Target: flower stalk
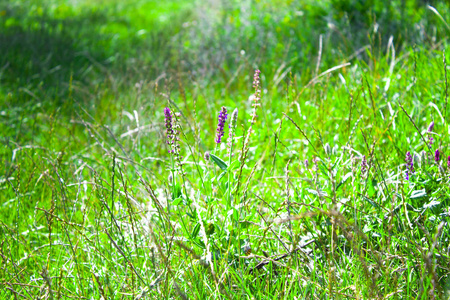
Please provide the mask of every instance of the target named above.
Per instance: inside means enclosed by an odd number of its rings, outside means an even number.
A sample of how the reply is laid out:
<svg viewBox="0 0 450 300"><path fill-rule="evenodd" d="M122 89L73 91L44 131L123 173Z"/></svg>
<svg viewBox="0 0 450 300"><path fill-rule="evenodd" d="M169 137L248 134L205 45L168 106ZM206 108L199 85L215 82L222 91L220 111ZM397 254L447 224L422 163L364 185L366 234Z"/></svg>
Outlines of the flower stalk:
<svg viewBox="0 0 450 300"><path fill-rule="evenodd" d="M410 152L408 150L406 153L406 159L405 157L406 165L406 169L407 167L406 173L406 177L405 175L406 180L409 180L409 176L411 172L411 175L414 171L413 162L413 158Z"/></svg>
<svg viewBox="0 0 450 300"><path fill-rule="evenodd" d="M224 134L224 128L226 120L228 115L227 113L227 109L224 107L222 107L220 113L219 113L217 130L215 143L220 144L221 142L221 140Z"/></svg>

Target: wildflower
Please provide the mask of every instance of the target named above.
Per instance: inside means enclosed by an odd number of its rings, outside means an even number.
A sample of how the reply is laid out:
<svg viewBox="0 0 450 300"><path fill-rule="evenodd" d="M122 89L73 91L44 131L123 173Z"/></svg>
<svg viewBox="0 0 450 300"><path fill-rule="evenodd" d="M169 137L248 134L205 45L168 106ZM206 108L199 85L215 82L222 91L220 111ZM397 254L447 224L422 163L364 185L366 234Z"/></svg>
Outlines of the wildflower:
<svg viewBox="0 0 450 300"><path fill-rule="evenodd" d="M237 124L238 109L236 108L232 113L231 115L229 127L229 136L227 141L228 149L228 153L231 157L232 156L233 140L234 135Z"/></svg>
<svg viewBox="0 0 450 300"><path fill-rule="evenodd" d="M432 121L428 127L427 132L428 137L429 141L429 145L431 146L433 144L434 140L434 138L432 136L432 132L434 128L434 121Z"/></svg>
<svg viewBox="0 0 450 300"><path fill-rule="evenodd" d="M307 168L309 168L309 163L308 159L305 159L304 162L304 166Z"/></svg>
<svg viewBox="0 0 450 300"><path fill-rule="evenodd" d="M413 158L410 152L408 150L406 153L406 160L405 158L407 166L412 172L413 170Z"/></svg>
<svg viewBox="0 0 450 300"><path fill-rule="evenodd" d="M220 111L218 119L218 123L216 137L216 142L218 145L221 141L222 136L223 138L224 132L224 126L228 115L225 107L222 107L221 111Z"/></svg>
<svg viewBox="0 0 450 300"><path fill-rule="evenodd" d="M177 121L179 114L175 112L175 116L167 106L164 110L165 120L166 134L167 144L170 145L169 153L173 154L176 162L180 169L183 175L182 165L181 161L183 157L180 155L179 134L180 133L179 129L180 127Z"/></svg>
<svg viewBox="0 0 450 300"><path fill-rule="evenodd" d="M165 107L164 110L165 119L166 135L166 143L170 145L173 143L173 133L174 135L173 126L172 113L170 109L171 108ZM169 153L172 152L171 148L170 150L169 148Z"/></svg>
<svg viewBox="0 0 450 300"><path fill-rule="evenodd" d="M256 69L254 75L253 86L255 90L255 92L252 98L253 102L252 106L253 108L251 123L252 124L254 124L256 120L257 115L256 114L256 110L258 106L260 106L261 93L260 82L260 70Z"/></svg>
<svg viewBox="0 0 450 300"><path fill-rule="evenodd" d="M256 98L259 94L260 96L260 70L256 69L258 70L255 70L254 77L253 86L255 89L255 96Z"/></svg>
<svg viewBox="0 0 450 300"><path fill-rule="evenodd" d="M406 174L406 180L409 180L409 173L413 173L414 172L413 163L413 158L408 150L406 153L406 160L405 158L406 164L406 169L407 167Z"/></svg>
<svg viewBox="0 0 450 300"><path fill-rule="evenodd" d="M367 172L368 166L365 154L362 158L361 165L361 174L364 179L365 177Z"/></svg>
<svg viewBox="0 0 450 300"><path fill-rule="evenodd" d="M427 131L428 132L432 132L434 128L434 121L432 121L429 125Z"/></svg>
<svg viewBox="0 0 450 300"><path fill-rule="evenodd" d="M434 159L436 163L438 163L440 159L440 152L438 148L435 152L435 156Z"/></svg>

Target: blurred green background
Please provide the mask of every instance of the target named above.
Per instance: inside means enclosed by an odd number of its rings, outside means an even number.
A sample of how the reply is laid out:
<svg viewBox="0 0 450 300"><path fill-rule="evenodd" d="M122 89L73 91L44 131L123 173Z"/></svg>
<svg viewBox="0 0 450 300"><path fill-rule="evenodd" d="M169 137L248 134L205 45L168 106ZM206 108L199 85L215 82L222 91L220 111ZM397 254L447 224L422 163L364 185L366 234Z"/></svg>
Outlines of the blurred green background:
<svg viewBox="0 0 450 300"><path fill-rule="evenodd" d="M106 1L23 0L17 1L3 1L0 5L0 74L1 78L0 95L4 99L10 92L17 101L27 101L32 98L43 101L65 101L61 95L67 95L71 81L74 92L84 99L90 98L82 94L108 81L115 89L132 86L140 80L155 79L163 73L187 77L200 75L204 81L216 77L228 80L234 76L244 60L249 66L263 68L266 78L273 78L275 74L288 68L300 76L313 69L319 46L319 36L323 37L322 68L326 68L353 55L368 59L367 54L360 48L369 46L383 52L391 35L394 39L397 50L417 44L431 44L448 33L448 28L428 9L423 1L330 0L326 1L158 1L148 0ZM431 3L448 19L448 6L443 2Z"/></svg>

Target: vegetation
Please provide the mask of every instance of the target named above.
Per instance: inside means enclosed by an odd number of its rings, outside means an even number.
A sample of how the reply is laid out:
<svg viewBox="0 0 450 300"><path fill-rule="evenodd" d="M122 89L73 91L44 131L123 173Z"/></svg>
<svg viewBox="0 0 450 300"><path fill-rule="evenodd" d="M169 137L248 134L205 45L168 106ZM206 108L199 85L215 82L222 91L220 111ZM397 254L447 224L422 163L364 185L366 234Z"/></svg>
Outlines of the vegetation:
<svg viewBox="0 0 450 300"><path fill-rule="evenodd" d="M448 90L448 37L450 30L450 4L438 0L427 5L420 1L267 1L229 1L205 2L137 0L115 1L14 0L0 3L0 158L0 299L353 299L447 299L450 295L450 231L449 226L450 178Z"/></svg>

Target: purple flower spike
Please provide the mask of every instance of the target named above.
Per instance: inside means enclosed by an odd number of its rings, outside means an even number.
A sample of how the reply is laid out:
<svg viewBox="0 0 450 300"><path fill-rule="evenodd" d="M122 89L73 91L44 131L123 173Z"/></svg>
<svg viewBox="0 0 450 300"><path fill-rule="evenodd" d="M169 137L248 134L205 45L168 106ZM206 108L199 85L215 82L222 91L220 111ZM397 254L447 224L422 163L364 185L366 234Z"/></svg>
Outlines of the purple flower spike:
<svg viewBox="0 0 450 300"><path fill-rule="evenodd" d="M227 113L227 109L224 107L222 107L221 111L220 111L218 119L218 123L216 137L216 142L218 145L221 141L222 136L223 138L224 132L224 126L228 115Z"/></svg>
<svg viewBox="0 0 450 300"><path fill-rule="evenodd" d="M429 125L429 126L427 130L428 132L432 132L434 128L434 121L432 121Z"/></svg>
<svg viewBox="0 0 450 300"><path fill-rule="evenodd" d="M365 177L365 175L367 171L368 166L366 158L366 156L364 155L361 162L361 171L362 177Z"/></svg>
<svg viewBox="0 0 450 300"><path fill-rule="evenodd" d="M412 171L413 171L413 160L412 156L408 150L406 153L406 158L405 160L408 168Z"/></svg>
<svg viewBox="0 0 450 300"><path fill-rule="evenodd" d="M413 159L411 154L408 150L406 153L406 160L405 158L407 170L406 171L406 180L409 180L409 175L410 171L412 173L414 172L413 163Z"/></svg>
<svg viewBox="0 0 450 300"><path fill-rule="evenodd" d="M448 156L447 163L448 172L450 173L450 156Z"/></svg>
<svg viewBox="0 0 450 300"><path fill-rule="evenodd" d="M440 152L438 148L435 152L435 158L434 158L436 163L438 163L440 159Z"/></svg>

